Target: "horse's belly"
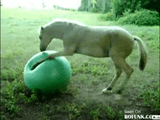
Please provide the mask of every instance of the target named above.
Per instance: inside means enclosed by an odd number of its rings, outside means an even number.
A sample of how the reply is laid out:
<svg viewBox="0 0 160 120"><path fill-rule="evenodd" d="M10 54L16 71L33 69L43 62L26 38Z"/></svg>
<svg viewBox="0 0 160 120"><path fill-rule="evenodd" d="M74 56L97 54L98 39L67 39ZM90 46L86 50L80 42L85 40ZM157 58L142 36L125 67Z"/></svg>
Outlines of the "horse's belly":
<svg viewBox="0 0 160 120"><path fill-rule="evenodd" d="M109 57L109 50L107 50L107 48L93 47L84 47L86 48L82 47L84 48L80 48L75 52L77 53L86 55L96 57Z"/></svg>

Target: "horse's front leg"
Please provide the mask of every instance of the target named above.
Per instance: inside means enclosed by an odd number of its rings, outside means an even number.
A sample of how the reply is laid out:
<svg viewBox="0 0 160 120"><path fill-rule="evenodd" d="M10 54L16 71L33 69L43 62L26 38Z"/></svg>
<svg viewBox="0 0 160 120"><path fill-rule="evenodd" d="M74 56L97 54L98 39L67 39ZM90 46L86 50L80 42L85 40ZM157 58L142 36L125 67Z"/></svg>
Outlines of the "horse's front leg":
<svg viewBox="0 0 160 120"><path fill-rule="evenodd" d="M55 57L64 56L72 56L74 52L74 50L70 49L65 49L63 50L49 55L45 60L48 59L54 59Z"/></svg>
<svg viewBox="0 0 160 120"><path fill-rule="evenodd" d="M33 65L31 69L33 70L33 69L37 67L35 66L37 66L46 60L50 59L54 59L55 57L64 56L69 56L73 55L74 51L75 50L67 49L62 50L64 51L60 51L56 53L51 54L45 58L39 61L35 64Z"/></svg>

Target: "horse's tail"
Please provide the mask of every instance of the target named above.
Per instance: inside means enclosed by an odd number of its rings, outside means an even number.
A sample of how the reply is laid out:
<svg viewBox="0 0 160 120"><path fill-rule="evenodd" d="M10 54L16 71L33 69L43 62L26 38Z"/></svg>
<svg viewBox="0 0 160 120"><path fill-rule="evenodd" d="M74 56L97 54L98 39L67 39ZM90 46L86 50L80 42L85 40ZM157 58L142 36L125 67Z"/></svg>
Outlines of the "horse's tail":
<svg viewBox="0 0 160 120"><path fill-rule="evenodd" d="M140 70L144 70L145 67L147 62L147 51L146 47L144 43L139 37L135 36L133 36L135 41L137 41L139 45L140 56L139 67Z"/></svg>

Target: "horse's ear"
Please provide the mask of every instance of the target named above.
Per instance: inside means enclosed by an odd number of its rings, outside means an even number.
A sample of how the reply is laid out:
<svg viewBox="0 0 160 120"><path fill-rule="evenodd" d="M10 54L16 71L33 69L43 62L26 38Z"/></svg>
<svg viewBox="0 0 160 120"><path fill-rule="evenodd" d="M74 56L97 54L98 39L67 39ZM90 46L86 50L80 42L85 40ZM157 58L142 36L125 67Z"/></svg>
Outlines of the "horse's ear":
<svg viewBox="0 0 160 120"><path fill-rule="evenodd" d="M43 29L45 28L41 27L41 31L45 30Z"/></svg>

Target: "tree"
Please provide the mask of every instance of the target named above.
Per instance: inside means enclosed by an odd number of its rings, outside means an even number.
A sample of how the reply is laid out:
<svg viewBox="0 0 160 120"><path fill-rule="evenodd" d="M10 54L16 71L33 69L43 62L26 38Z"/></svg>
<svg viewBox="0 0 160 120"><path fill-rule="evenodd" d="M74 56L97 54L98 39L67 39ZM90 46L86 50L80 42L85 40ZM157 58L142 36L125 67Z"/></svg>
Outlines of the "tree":
<svg viewBox="0 0 160 120"><path fill-rule="evenodd" d="M79 8L77 9L80 11L88 11L88 0L81 0L81 4Z"/></svg>
<svg viewBox="0 0 160 120"><path fill-rule="evenodd" d="M158 12L159 5L159 3L160 5L159 0L112 0L112 9L116 17L118 17L122 15L124 15L122 14L126 11L130 11L132 13L136 11L134 10L139 10L143 8L151 10L157 10Z"/></svg>
<svg viewBox="0 0 160 120"><path fill-rule="evenodd" d="M91 2L93 6L94 9L96 4L97 4L97 0L92 0Z"/></svg>
<svg viewBox="0 0 160 120"><path fill-rule="evenodd" d="M81 5L79 9L79 10L84 11L97 11L95 12L100 11L109 11L110 7L111 0L81 0Z"/></svg>
<svg viewBox="0 0 160 120"><path fill-rule="evenodd" d="M44 0L42 0L42 7L45 8Z"/></svg>

